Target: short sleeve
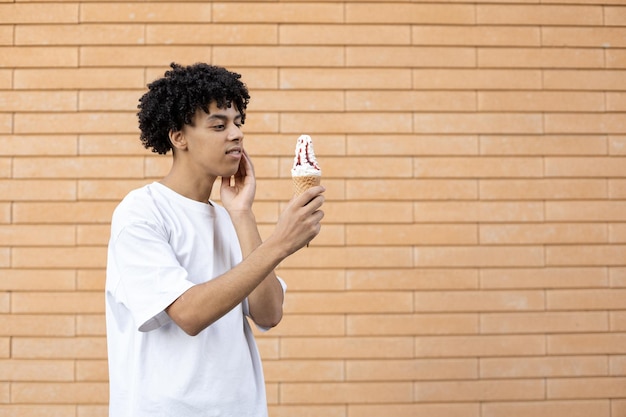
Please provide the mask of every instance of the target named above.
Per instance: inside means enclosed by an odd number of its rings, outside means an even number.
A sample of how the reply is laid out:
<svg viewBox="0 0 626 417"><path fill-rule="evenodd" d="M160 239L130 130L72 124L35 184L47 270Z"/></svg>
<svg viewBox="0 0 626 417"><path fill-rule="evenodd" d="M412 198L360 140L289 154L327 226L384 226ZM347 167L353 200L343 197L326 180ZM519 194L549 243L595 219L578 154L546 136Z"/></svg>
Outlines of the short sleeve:
<svg viewBox="0 0 626 417"><path fill-rule="evenodd" d="M153 330L171 321L165 310L174 301L195 284L187 279L188 275L186 270L181 266L168 243L167 236L155 226L145 222L137 222L126 225L112 240L110 244L110 254L113 258L112 265L115 269L118 277L117 285L113 290L113 295L116 301L122 303L128 308L139 331L148 331Z"/></svg>

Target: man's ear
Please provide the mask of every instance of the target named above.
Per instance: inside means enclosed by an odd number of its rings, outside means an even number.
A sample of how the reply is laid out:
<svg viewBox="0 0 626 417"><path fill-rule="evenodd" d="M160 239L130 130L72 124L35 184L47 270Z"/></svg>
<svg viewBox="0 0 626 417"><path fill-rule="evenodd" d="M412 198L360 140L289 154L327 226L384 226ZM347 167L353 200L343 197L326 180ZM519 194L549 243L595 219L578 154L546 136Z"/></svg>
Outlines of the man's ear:
<svg viewBox="0 0 626 417"><path fill-rule="evenodd" d="M170 130L169 135L169 139L173 147L180 150L185 150L187 147L187 142L184 134L182 130L183 129L176 131Z"/></svg>

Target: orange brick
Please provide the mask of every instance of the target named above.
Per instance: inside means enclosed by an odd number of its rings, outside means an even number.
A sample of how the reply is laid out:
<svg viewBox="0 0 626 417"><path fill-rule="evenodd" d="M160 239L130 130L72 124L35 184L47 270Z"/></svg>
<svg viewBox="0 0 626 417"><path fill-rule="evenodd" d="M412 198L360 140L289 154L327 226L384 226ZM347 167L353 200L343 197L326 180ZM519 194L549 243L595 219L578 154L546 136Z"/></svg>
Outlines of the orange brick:
<svg viewBox="0 0 626 417"><path fill-rule="evenodd" d="M503 5L484 5L477 6L476 12L476 22L482 24L518 24L527 25L532 24L536 25L557 26L561 25L570 26L603 25L603 11L601 6L550 5L515 5L511 4Z"/></svg>
<svg viewBox="0 0 626 417"><path fill-rule="evenodd" d="M449 268L441 269L414 269L369 269L365 270L357 269L347 271L347 288L353 290L429 290L472 289L478 287L478 276L477 271L470 269L453 269Z"/></svg>
<svg viewBox="0 0 626 417"><path fill-rule="evenodd" d="M73 337L71 338L17 337L12 339L12 357L23 359L39 359L43 358L54 359L101 359L106 358L106 337Z"/></svg>
<svg viewBox="0 0 626 417"><path fill-rule="evenodd" d="M414 204L414 220L421 222L535 222L544 220L544 203L517 201L519 202L470 202L456 201L454 202L419 202Z"/></svg>
<svg viewBox="0 0 626 417"><path fill-rule="evenodd" d="M190 24L148 24L146 27L146 43L154 45L191 44L203 44L208 43L213 45L222 44L242 45L251 44L276 44L278 40L278 29L272 25L261 25L247 24L243 25L233 24L208 24L204 23L196 25Z"/></svg>
<svg viewBox="0 0 626 417"><path fill-rule="evenodd" d="M604 68L604 53L602 50L565 48L479 48L477 52L478 54L478 66L490 68L496 67L527 68Z"/></svg>
<svg viewBox="0 0 626 417"><path fill-rule="evenodd" d="M172 61L185 64L192 64L198 61L198 57L211 57L211 46L160 46L87 46L81 47L80 60L79 65L88 67L101 66L111 66L113 65L127 67L129 66L134 67L144 65L169 65Z"/></svg>
<svg viewBox="0 0 626 417"><path fill-rule="evenodd" d="M287 281L289 292L294 291L333 291L345 289L344 277L345 273L342 269L326 269L316 270L314 275L315 279L311 279L310 271L306 269L284 269L278 268L277 274Z"/></svg>
<svg viewBox="0 0 626 417"><path fill-rule="evenodd" d="M608 314L604 312L538 312L536 313L522 313L482 314L480 318L480 328L482 333L510 334L523 333L570 333L593 332L608 331Z"/></svg>
<svg viewBox="0 0 626 417"><path fill-rule="evenodd" d="M350 360L346 362L346 380L351 381L405 381L445 379L449 380L472 379L477 378L477 359L431 359L427 360L419 359L390 360L384 359L374 359L372 360Z"/></svg>
<svg viewBox="0 0 626 417"><path fill-rule="evenodd" d="M626 21L626 12L623 7L620 6L617 2L618 6L608 6L604 8L605 18L605 24L611 26L617 25L618 26L623 26Z"/></svg>
<svg viewBox="0 0 626 417"><path fill-rule="evenodd" d="M414 296L415 311L422 312L476 312L519 311L524 311L543 310L545 305L545 297L541 291L473 291L432 291L416 292Z"/></svg>
<svg viewBox="0 0 626 417"><path fill-rule="evenodd" d="M55 247L28 247L16 248L12 251L11 258L12 266L22 268L38 268L46 267L67 268L82 267L86 268L106 266L106 247L73 247L69 248Z"/></svg>
<svg viewBox="0 0 626 417"><path fill-rule="evenodd" d="M340 360L317 360L269 360L263 361L263 368L266 382L278 382L282 383L289 382L293 382L340 381L344 379L344 363Z"/></svg>
<svg viewBox="0 0 626 417"><path fill-rule="evenodd" d="M611 375L618 376L623 375L623 370L625 369L626 363L626 356L612 356L609 358L610 374Z"/></svg>
<svg viewBox="0 0 626 417"><path fill-rule="evenodd" d="M606 55L606 68L615 68L619 69L626 68L626 54L623 50L617 51L613 51L607 50Z"/></svg>
<svg viewBox="0 0 626 417"><path fill-rule="evenodd" d="M617 70L606 70L600 71L580 69L582 70L558 70L544 70L544 83L543 87L547 90L571 90L572 86L576 86L576 90L618 90L617 86L623 85L626 80L626 72ZM592 133L599 133L596 129Z"/></svg>
<svg viewBox="0 0 626 417"><path fill-rule="evenodd" d="M445 247L441 246L437 247L416 247L414 250L415 266L420 267L441 267L445 266L464 267L510 267L515 266L519 267L544 266L544 249L539 246L511 246L507 247L489 246L455 246Z"/></svg>
<svg viewBox="0 0 626 417"><path fill-rule="evenodd" d="M602 399L606 398L623 397L626 393L626 378L612 377L599 377L595 378L575 378L553 379L547 381L547 398L564 399L590 399L597 398Z"/></svg>
<svg viewBox="0 0 626 417"><path fill-rule="evenodd" d="M13 45L14 30L13 26L7 25L2 25L4 26L0 26L0 45L4 46L5 45Z"/></svg>
<svg viewBox="0 0 626 417"><path fill-rule="evenodd" d="M620 93L614 92L616 93L606 93L606 100L607 104L606 106L608 111L626 111L626 93Z"/></svg>
<svg viewBox="0 0 626 417"><path fill-rule="evenodd" d="M11 114L0 114L0 133L4 133L8 134L13 132L13 120Z"/></svg>
<svg viewBox="0 0 626 417"><path fill-rule="evenodd" d="M557 401L551 400L522 402L483 403L481 417L504 417L508 416L529 417L551 417L555 416L584 417L592 416L599 417L610 417L610 407L608 402L604 400L581 400L576 398L571 401Z"/></svg>
<svg viewBox="0 0 626 417"><path fill-rule="evenodd" d="M75 369L74 362L70 360L18 360L10 359L8 360L0 360L0 372L3 376L3 380L16 381L73 381Z"/></svg>
<svg viewBox="0 0 626 417"><path fill-rule="evenodd" d="M0 225L0 241L11 246L32 246L43 245L66 246L71 246L76 244L76 227L72 225L10 225L4 226Z"/></svg>
<svg viewBox="0 0 626 417"><path fill-rule="evenodd" d="M555 177L560 176L591 177L622 177L626 176L626 157L616 157L554 157L545 159L545 165L546 175Z"/></svg>
<svg viewBox="0 0 626 417"><path fill-rule="evenodd" d="M603 199L608 197L608 189L606 180L598 179L524 179L520 180L510 179L503 180L495 179L485 179L480 181L479 185L480 189L479 193L482 200L561 200L584 199Z"/></svg>
<svg viewBox="0 0 626 417"><path fill-rule="evenodd" d="M593 266L606 265L623 265L626 258L626 245L604 245L586 246L580 245L575 247L567 246L557 246L546 248L546 263L549 265L578 265L582 266L587 265Z"/></svg>
<svg viewBox="0 0 626 417"><path fill-rule="evenodd" d="M290 404L327 404L366 403L403 403L410 402L412 398L412 384L408 382L345 382L341 383L326 382L322 383L281 383L280 392L281 403Z"/></svg>
<svg viewBox="0 0 626 417"><path fill-rule="evenodd" d="M0 279L0 290L11 291L66 291L75 289L75 272L71 270L52 270L30 269L10 269L8 270L3 270Z"/></svg>
<svg viewBox="0 0 626 417"><path fill-rule="evenodd" d="M145 88L144 75L142 69L128 68L59 68L57 69L44 68L40 69L16 69L14 77L14 88L19 89L108 89Z"/></svg>
<svg viewBox="0 0 626 417"><path fill-rule="evenodd" d="M546 202L546 219L554 221L624 221L626 218L626 202L620 201L591 201Z"/></svg>
<svg viewBox="0 0 626 417"><path fill-rule="evenodd" d="M0 293L0 312L3 313L8 313L10 310L10 294L7 292L3 293ZM7 265L8 267L8 262Z"/></svg>
<svg viewBox="0 0 626 417"><path fill-rule="evenodd" d="M440 4L386 4L382 2L377 3L366 3L362 4L354 3L348 3L346 6L346 23L388 23L399 24L403 23L414 24L424 23L433 24L475 24L475 11L474 7L470 5Z"/></svg>
<svg viewBox="0 0 626 417"><path fill-rule="evenodd" d="M150 153L142 145L138 134L124 135L109 134L105 135L99 135L85 134L78 137L78 153L81 155L123 155L127 156L134 155L140 155L145 156Z"/></svg>
<svg viewBox="0 0 626 417"><path fill-rule="evenodd" d="M572 310L576 309L595 310L618 310L623 309L626 303L623 298L626 293L626 290L618 289L582 289L560 290L547 291L547 308L550 310Z"/></svg>
<svg viewBox="0 0 626 417"><path fill-rule="evenodd" d="M101 24L41 25L38 24L34 25L18 25L15 29L15 45L83 45L114 44L120 45L129 44L141 44L145 42L144 37L144 28L139 25L109 24ZM123 7L123 2L119 5Z"/></svg>
<svg viewBox="0 0 626 417"><path fill-rule="evenodd" d="M318 114L314 115L305 113L284 113L280 115L280 124L282 133L291 132L297 133L305 131L311 134L321 133L328 126L341 126L341 130L350 133L374 133L378 132L393 133L409 133L412 128L411 114L407 113L392 113L380 114L356 113Z"/></svg>
<svg viewBox="0 0 626 417"><path fill-rule="evenodd" d="M106 360L76 360L76 381L90 382L99 381L108 382L108 364Z"/></svg>
<svg viewBox="0 0 626 417"><path fill-rule="evenodd" d="M152 182L151 180L141 179L128 180L124 179L95 179L91 180L87 179L78 181L78 194L77 198L80 200L109 200L120 201L132 190L143 186Z"/></svg>
<svg viewBox="0 0 626 417"><path fill-rule="evenodd" d="M348 223L375 222L380 223L402 222L406 223L411 221L412 217L412 207L410 203L400 202L390 202L386 203L378 202L373 202L364 207L360 204L355 202L337 202L323 207L326 222Z"/></svg>
<svg viewBox="0 0 626 417"><path fill-rule="evenodd" d="M390 67L413 68L436 67L449 67L453 68L472 67L476 67L476 58L474 48L466 47L430 47L408 46L348 46L346 49L346 65L353 67Z"/></svg>
<svg viewBox="0 0 626 417"><path fill-rule="evenodd" d="M143 177L143 158L139 157L89 157L83 156L81 157L70 157L38 158L34 159L28 158L22 158L14 160L14 176L17 178L43 178L51 176L58 178L109 178L114 177L131 178Z"/></svg>
<svg viewBox="0 0 626 417"><path fill-rule="evenodd" d="M439 91L391 91L380 90L376 91L350 91L346 92L346 110L351 111L402 111L408 108L418 111L469 111L476 110L476 96L474 92L453 91L455 92ZM385 88L392 89L391 85ZM411 82L409 73L409 83ZM365 88L365 83L361 85ZM371 88L378 88L374 86Z"/></svg>
<svg viewBox="0 0 626 417"><path fill-rule="evenodd" d="M299 337L280 338L280 357L288 359L317 359L366 358L378 357L391 358L413 358L413 337L407 337L324 337L311 337L307 338Z"/></svg>
<svg viewBox="0 0 626 417"><path fill-rule="evenodd" d="M77 138L73 135L7 135L0 138L0 155L22 156L25 155L44 155L48 156L55 155L76 155L77 151Z"/></svg>
<svg viewBox="0 0 626 417"><path fill-rule="evenodd" d="M587 92L555 92L545 91L537 92L533 91L529 92L513 92L489 91L489 92L478 92L478 109L482 111L596 111L605 111L605 98L603 93ZM509 58L504 58L505 61L510 62Z"/></svg>
<svg viewBox="0 0 626 417"><path fill-rule="evenodd" d="M254 47L250 46L214 46L212 50L212 60L228 67L242 66L243 67L256 66L277 67L340 67L345 64L344 51L343 47L337 46L258 46Z"/></svg>
<svg viewBox="0 0 626 417"><path fill-rule="evenodd" d="M615 47L622 47L626 46L626 29L617 27L541 27L542 45L548 47L594 47L598 48Z"/></svg>
<svg viewBox="0 0 626 417"><path fill-rule="evenodd" d="M115 207L120 202L103 203L105 202L81 202L69 203L65 202L21 203L14 203L13 223L67 223L71 224L76 222L83 223L106 223L111 220L111 216Z"/></svg>
<svg viewBox="0 0 626 417"><path fill-rule="evenodd" d="M81 270L77 271L76 284L76 289L83 291L104 291L105 285L105 272L104 268L100 269L91 269Z"/></svg>
<svg viewBox="0 0 626 417"><path fill-rule="evenodd" d="M38 134L43 133L105 133L109 132L116 133L135 133L137 130L137 122L135 114L131 113L19 113L14 116L15 124L14 133Z"/></svg>
<svg viewBox="0 0 626 417"><path fill-rule="evenodd" d="M246 13L241 13L241 5L227 2L213 4L213 21L218 22L248 22L253 23L257 22L270 23L298 23L305 22L320 23L324 22L331 23L344 23L344 17L343 5L331 3L278 3L274 4L270 3L262 3L254 2L246 3Z"/></svg>
<svg viewBox="0 0 626 417"><path fill-rule="evenodd" d="M460 45L473 46L477 45L494 46L539 46L542 42L540 29L532 27L514 26L441 26L428 24L430 25L415 25L411 27L412 43L419 45L448 45L455 46Z"/></svg>
<svg viewBox="0 0 626 417"><path fill-rule="evenodd" d="M99 292L25 292L23 293L13 293L11 301L11 311L16 313L103 313L104 308L103 295Z"/></svg>
<svg viewBox="0 0 626 417"><path fill-rule="evenodd" d="M494 133L527 134L538 133L543 130L543 120L541 114L527 113L417 113L413 114L414 130L417 133L438 133L453 134L468 133L481 134Z"/></svg>
<svg viewBox="0 0 626 417"><path fill-rule="evenodd" d="M314 417L322 415L326 417L347 417L345 405L310 405L310 404L299 406L300 405L269 404L269 414L274 417L290 417L296 415L302 417Z"/></svg>
<svg viewBox="0 0 626 417"><path fill-rule="evenodd" d="M527 380L499 380L465 381L421 382L416 383L414 387L415 399L420 402L448 402L493 401L506 401L539 400L544 398L545 382L539 379L529 379Z"/></svg>
<svg viewBox="0 0 626 417"><path fill-rule="evenodd" d="M574 136L568 135L563 136L555 135L527 136L503 136L492 135L480 137L480 153L487 155L584 155L606 155L607 151L607 140L605 135L578 135Z"/></svg>
<svg viewBox="0 0 626 417"><path fill-rule="evenodd" d="M27 47L10 46L6 47L0 47L0 56L3 56L2 67L22 68L47 67L74 67L78 65L78 49L75 47Z"/></svg>
<svg viewBox="0 0 626 417"><path fill-rule="evenodd" d="M62 4L52 3L48 4L30 3L17 3L13 4L0 4L0 24L19 24L24 23L28 24L35 23L78 23L78 16L79 4L75 3L68 3Z"/></svg>
<svg viewBox="0 0 626 417"><path fill-rule="evenodd" d="M622 354L626 353L624 342L626 342L626 334L620 333L589 333L590 334L556 335L547 335L547 341L548 353L552 355L598 354ZM570 390L571 395L576 395L575 390Z"/></svg>
<svg viewBox="0 0 626 417"><path fill-rule="evenodd" d="M602 113L600 114L545 114L545 120L546 132L551 133L626 133L626 123L622 114L618 113Z"/></svg>
<svg viewBox="0 0 626 417"><path fill-rule="evenodd" d="M78 97L78 107L80 111L135 111L137 108L138 99L143 94L143 90L132 90L128 91L112 90L92 90L90 91L80 91Z"/></svg>
<svg viewBox="0 0 626 417"><path fill-rule="evenodd" d="M283 90L260 90L254 92L252 100L248 107L249 111L260 111L264 112L273 111L341 111L345 109L344 98L344 93L340 91L307 91L299 90L295 91ZM316 148L316 155L324 155L318 152L319 135L315 138ZM295 140L289 145L289 151L293 152L292 146ZM280 140L284 145L287 140Z"/></svg>
<svg viewBox="0 0 626 417"><path fill-rule="evenodd" d="M43 200L52 201L67 201L76 199L76 182L72 180L47 180L17 179L11 179L9 180L0 180L0 200L23 201L39 201Z"/></svg>
<svg viewBox="0 0 626 417"><path fill-rule="evenodd" d="M443 136L431 135L349 135L347 138L347 153L351 155L467 155L476 155L478 152L478 137L474 135L447 135ZM427 92L424 93L428 96Z"/></svg>
<svg viewBox="0 0 626 417"><path fill-rule="evenodd" d="M10 265L10 259L11 257L9 248L0 248L0 267L9 267Z"/></svg>
<svg viewBox="0 0 626 417"><path fill-rule="evenodd" d="M452 403L419 403L415 402L408 404L361 405L357 404L348 406L350 413L350 417L387 417L390 415L397 417L413 417L418 416L441 417L480 417L480 405L475 403L460 403L456 404Z"/></svg>
<svg viewBox="0 0 626 417"><path fill-rule="evenodd" d="M65 383L42 383L20 382L12 384L11 395L11 402L18 403L46 404L87 403L99 403L103 404L108 402L108 383L79 382Z"/></svg>
<svg viewBox="0 0 626 417"><path fill-rule="evenodd" d="M0 88L7 89L12 88L13 76L13 70L9 69L4 69L0 68Z"/></svg>
<svg viewBox="0 0 626 417"><path fill-rule="evenodd" d="M606 225L600 224L570 223L545 223L541 224L534 224L504 225L500 224L488 225L479 225L480 244L548 244L571 243L604 243L608 242L608 234L606 229Z"/></svg>
<svg viewBox="0 0 626 417"><path fill-rule="evenodd" d="M280 325L272 329L269 333L257 332L256 337L265 337L271 334L271 337L282 336L286 337L295 336L341 336L346 334L345 325L345 316L342 314L296 314L286 313L281 320ZM289 293L293 292L289 281L288 286Z"/></svg>
<svg viewBox="0 0 626 417"><path fill-rule="evenodd" d="M626 225L622 223L620 224L613 224L609 225L609 241L612 243L626 243Z"/></svg>
<svg viewBox="0 0 626 417"><path fill-rule="evenodd" d="M50 92L44 91L0 91L0 111L8 112L11 111L73 111L77 110L77 96L75 92L61 91Z"/></svg>
<svg viewBox="0 0 626 417"><path fill-rule="evenodd" d="M476 314L360 314L347 316L347 334L361 336L392 335L417 335L440 334L469 334L478 333L479 329L478 324L478 318Z"/></svg>
<svg viewBox="0 0 626 417"><path fill-rule="evenodd" d="M319 90L338 89L411 89L411 73L410 69L384 69L354 68L324 69L308 68L304 69L290 68L280 71L280 77L279 84L282 89L321 89ZM405 106L400 110L406 110Z"/></svg>
<svg viewBox="0 0 626 417"><path fill-rule="evenodd" d="M424 157L415 159L414 176L421 178L437 177L450 178L448 177L474 178L497 177L519 177L542 176L543 172L543 162L542 158L536 157L511 157L504 159L500 158L482 157L456 157L452 158L438 157Z"/></svg>
<svg viewBox="0 0 626 417"><path fill-rule="evenodd" d="M616 199L624 198L626 195L626 180L609 180L609 198Z"/></svg>
<svg viewBox="0 0 626 417"><path fill-rule="evenodd" d="M118 2L116 3L87 3L81 4L80 11L80 22L167 22L212 22L211 4L197 3L134 3Z"/></svg>
<svg viewBox="0 0 626 417"><path fill-rule="evenodd" d="M346 239L348 245L423 245L454 245L473 244L478 243L477 232L477 227L474 225L423 225L417 224L377 225L374 228L370 223L365 225L346 225Z"/></svg>
<svg viewBox="0 0 626 417"><path fill-rule="evenodd" d="M301 44L308 45L312 44L333 45L367 45L371 44L402 45L407 45L411 43L411 28L404 25L346 25L328 24L330 25L310 24L303 25L295 24L281 25L278 28L278 37L280 44L291 45L297 45Z"/></svg>
<svg viewBox="0 0 626 417"><path fill-rule="evenodd" d="M480 271L481 288L489 289L508 288L575 288L604 287L608 286L608 273L604 268L600 267L569 268L565 267L561 268L547 268L517 269L484 269Z"/></svg>
<svg viewBox="0 0 626 417"><path fill-rule="evenodd" d="M0 402L3 404L8 404L10 401L10 383L8 383L0 382Z"/></svg>
<svg viewBox="0 0 626 417"><path fill-rule="evenodd" d="M76 334L80 336L106 336L105 319L103 314L85 314L76 316Z"/></svg>
<svg viewBox="0 0 626 417"><path fill-rule="evenodd" d="M298 313L390 313L411 312L413 307L412 294L405 292L397 292L385 291L375 292L371 291L363 292L329 292L325 293L305 292L287 292L285 298L284 309L287 314Z"/></svg>
<svg viewBox="0 0 626 417"><path fill-rule="evenodd" d="M367 199L371 201L383 200L387 201L418 200L446 200L450 199L463 200L474 200L478 198L477 180L455 179L389 179L371 180L367 179L355 180L347 179L346 184L346 198L351 199Z"/></svg>
<svg viewBox="0 0 626 417"><path fill-rule="evenodd" d="M460 68L454 69L420 69L413 69L413 88L430 90L434 89L487 90L512 90L541 89L543 85L542 82L542 71L530 69L509 69L505 70L501 69L464 69Z"/></svg>
<svg viewBox="0 0 626 417"><path fill-rule="evenodd" d="M626 314L622 311L610 311L610 331L622 331L626 330Z"/></svg>
<svg viewBox="0 0 626 417"><path fill-rule="evenodd" d="M526 357L521 360L518 358L480 358L480 377L485 379L500 378L534 378L545 377L549 378L560 377L569 377L592 376L607 375L608 370L606 357L600 356L555 356L551 357Z"/></svg>

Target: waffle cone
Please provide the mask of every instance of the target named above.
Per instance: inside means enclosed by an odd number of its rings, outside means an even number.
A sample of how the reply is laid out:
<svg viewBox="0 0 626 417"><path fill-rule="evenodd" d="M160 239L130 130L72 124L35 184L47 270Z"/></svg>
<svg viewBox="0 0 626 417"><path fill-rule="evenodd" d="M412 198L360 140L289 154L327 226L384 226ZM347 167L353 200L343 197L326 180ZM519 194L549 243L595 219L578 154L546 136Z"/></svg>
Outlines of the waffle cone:
<svg viewBox="0 0 626 417"><path fill-rule="evenodd" d="M294 192L296 196L298 196L308 189L314 186L320 185L321 181L321 176L294 176L292 178L294 186Z"/></svg>

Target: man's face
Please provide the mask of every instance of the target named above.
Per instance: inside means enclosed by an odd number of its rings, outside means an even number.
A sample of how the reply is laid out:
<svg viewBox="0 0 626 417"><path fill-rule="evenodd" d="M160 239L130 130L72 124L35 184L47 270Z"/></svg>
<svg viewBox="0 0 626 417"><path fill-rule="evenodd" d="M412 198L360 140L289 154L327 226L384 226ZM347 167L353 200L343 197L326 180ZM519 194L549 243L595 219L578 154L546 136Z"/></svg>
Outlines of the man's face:
<svg viewBox="0 0 626 417"><path fill-rule="evenodd" d="M214 102L209 105L209 114L198 108L193 119L193 126L185 125L182 130L187 143L186 155L187 161L195 175L206 176L216 179L218 176L229 177L237 172L243 153L243 134L241 130L241 114L233 104L231 107L220 109Z"/></svg>

